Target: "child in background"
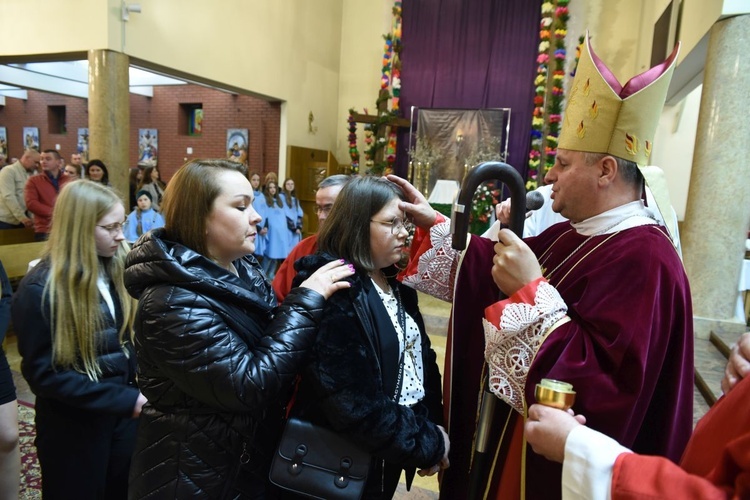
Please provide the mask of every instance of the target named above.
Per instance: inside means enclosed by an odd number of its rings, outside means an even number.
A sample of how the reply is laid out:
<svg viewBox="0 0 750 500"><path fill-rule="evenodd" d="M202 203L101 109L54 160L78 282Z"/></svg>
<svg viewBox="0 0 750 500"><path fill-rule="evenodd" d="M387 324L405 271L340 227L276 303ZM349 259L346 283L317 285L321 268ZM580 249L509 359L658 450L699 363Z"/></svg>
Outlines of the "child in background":
<svg viewBox="0 0 750 500"><path fill-rule="evenodd" d="M163 216L152 208L152 197L151 193L145 190L140 190L136 196L137 206L128 216L125 226L125 239L130 243L134 242L143 234L151 229L163 227L165 223Z"/></svg>

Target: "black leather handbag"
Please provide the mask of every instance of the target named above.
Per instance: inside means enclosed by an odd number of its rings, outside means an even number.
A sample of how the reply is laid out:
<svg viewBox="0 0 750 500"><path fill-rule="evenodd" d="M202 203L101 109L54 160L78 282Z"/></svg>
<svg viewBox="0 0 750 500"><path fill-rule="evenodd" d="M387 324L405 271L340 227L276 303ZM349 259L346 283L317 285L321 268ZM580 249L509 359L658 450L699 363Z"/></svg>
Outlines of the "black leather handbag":
<svg viewBox="0 0 750 500"><path fill-rule="evenodd" d="M297 224L289 217L286 217L287 228L291 231L293 232L297 230L298 228Z"/></svg>
<svg viewBox="0 0 750 500"><path fill-rule="evenodd" d="M370 455L343 437L331 430L293 417L288 419L277 451L273 458L269 478L272 483L285 490L311 498L326 500L356 500L362 497L371 461Z"/></svg>

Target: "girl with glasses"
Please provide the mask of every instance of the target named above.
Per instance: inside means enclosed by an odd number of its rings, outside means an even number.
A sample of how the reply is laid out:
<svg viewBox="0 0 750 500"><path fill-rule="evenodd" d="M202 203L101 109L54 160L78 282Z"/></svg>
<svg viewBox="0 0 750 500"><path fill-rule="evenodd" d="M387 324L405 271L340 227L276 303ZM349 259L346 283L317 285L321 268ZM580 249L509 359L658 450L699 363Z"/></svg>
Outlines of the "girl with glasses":
<svg viewBox="0 0 750 500"><path fill-rule="evenodd" d="M65 185L54 206L50 235L41 260L22 280L13 298L12 319L18 338L18 350L22 357L22 373L36 397L36 444L42 476L42 494L44 498L126 498L128 473L138 417L145 399L137 387L135 355L130 340L136 306L125 289L123 278L125 256L129 250L122 231L125 210L118 196L110 189L98 183L86 180L78 180Z"/></svg>
<svg viewBox="0 0 750 500"><path fill-rule="evenodd" d="M389 181L372 177L361 177L350 180L341 191L319 234L318 242L319 254L305 257L297 262L299 281L327 262L341 258L353 264L357 273L349 279L352 286L333 295L326 305L312 357L302 374L300 386L292 412L303 419L327 426L368 450L374 458L365 488L364 498L392 498L404 469L409 486L417 468L422 475L435 473L448 465L449 440L442 426L442 397L439 369L418 307L416 292L400 284L396 277L411 225L399 207L402 191Z"/></svg>

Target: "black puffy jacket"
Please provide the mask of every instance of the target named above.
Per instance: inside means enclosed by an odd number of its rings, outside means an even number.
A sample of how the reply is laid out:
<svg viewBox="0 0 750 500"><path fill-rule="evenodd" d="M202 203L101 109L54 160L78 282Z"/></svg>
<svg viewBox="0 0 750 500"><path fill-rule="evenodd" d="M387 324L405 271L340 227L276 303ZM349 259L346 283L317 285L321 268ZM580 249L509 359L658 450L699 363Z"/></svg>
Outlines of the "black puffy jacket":
<svg viewBox="0 0 750 500"><path fill-rule="evenodd" d="M92 381L88 376L73 369L68 369L52 366L52 327L50 323L50 299L43 293L49 277L50 268L48 260L42 260L23 279L13 297L12 310L12 321L18 337L18 350L22 357L21 370L32 391L36 396L37 412L53 415L57 412L68 415L76 414L81 418L98 418L105 415L131 419L139 392L135 382L135 359L130 341L120 342L119 331L123 320L119 301L115 300L116 321L110 314L104 299L100 297L100 306L104 312L104 330L97 335L100 341L97 354L97 362L101 370L98 382Z"/></svg>
<svg viewBox="0 0 750 500"><path fill-rule="evenodd" d="M130 476L129 498L238 498L262 493L267 486L267 469L280 432L282 407L295 376L314 340L324 300L320 294L308 289L297 289L276 309L274 293L255 259L249 256L234 262L240 276L233 275L203 256L184 246L167 240L162 228L141 238L128 256L125 277L128 291L139 300L135 331L139 384L148 401L143 410Z"/></svg>

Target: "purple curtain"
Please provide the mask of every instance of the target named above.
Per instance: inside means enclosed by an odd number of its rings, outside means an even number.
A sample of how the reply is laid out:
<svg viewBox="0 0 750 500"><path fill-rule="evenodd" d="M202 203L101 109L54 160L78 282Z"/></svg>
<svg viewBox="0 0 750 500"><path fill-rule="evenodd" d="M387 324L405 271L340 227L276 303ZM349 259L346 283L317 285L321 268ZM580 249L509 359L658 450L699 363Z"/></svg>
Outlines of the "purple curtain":
<svg viewBox="0 0 750 500"><path fill-rule="evenodd" d="M411 106L422 108L460 108L475 109L499 107L511 108L511 118L508 163L516 168L525 179L530 138L539 29L541 0L405 0L403 4L403 31L401 108L405 117L409 118ZM408 158L408 129L399 132L396 172L405 175Z"/></svg>

